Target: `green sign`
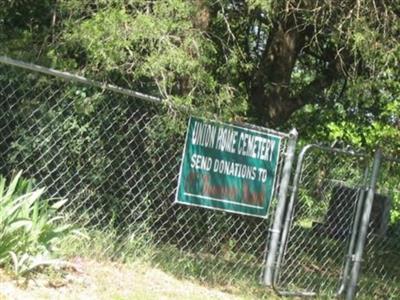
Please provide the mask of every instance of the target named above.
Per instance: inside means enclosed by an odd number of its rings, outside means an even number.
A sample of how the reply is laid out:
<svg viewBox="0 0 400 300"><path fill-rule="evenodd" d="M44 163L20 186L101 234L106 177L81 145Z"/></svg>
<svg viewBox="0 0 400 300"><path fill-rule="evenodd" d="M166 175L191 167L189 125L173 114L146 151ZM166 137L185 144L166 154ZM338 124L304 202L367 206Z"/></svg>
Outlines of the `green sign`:
<svg viewBox="0 0 400 300"><path fill-rule="evenodd" d="M203 120L191 117L189 123L176 197L176 202L178 203L222 210L247 215L266 217L275 187L277 168L279 157L281 137L245 127Z"/></svg>

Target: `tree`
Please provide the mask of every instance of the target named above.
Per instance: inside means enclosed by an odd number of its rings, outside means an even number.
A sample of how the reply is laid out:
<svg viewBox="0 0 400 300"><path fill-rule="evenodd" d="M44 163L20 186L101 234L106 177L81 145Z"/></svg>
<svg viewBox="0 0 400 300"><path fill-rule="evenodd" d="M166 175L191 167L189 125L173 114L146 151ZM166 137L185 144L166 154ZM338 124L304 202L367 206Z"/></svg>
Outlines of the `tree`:
<svg viewBox="0 0 400 300"><path fill-rule="evenodd" d="M2 43L1 51L10 55L37 61L59 68L74 69L101 80L106 80L146 92L160 95L170 101L199 107L229 118L237 116L266 126L284 128L296 125L308 139L340 139L357 146L372 147L378 142L390 140L391 152L398 152L400 117L399 83L400 31L400 8L397 1L381 0L334 1L290 0L285 1L265 0L220 0L216 1L198 0L191 2L179 0L152 1L138 0L82 0L41 1L15 0L4 3L0 13L1 39L8 43Z"/></svg>

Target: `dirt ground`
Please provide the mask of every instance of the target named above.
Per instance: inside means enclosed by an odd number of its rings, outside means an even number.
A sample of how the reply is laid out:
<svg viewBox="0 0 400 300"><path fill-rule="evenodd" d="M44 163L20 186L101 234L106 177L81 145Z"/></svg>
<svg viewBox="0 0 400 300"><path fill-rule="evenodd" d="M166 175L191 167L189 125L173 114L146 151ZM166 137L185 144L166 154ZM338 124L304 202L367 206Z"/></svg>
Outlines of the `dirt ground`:
<svg viewBox="0 0 400 300"><path fill-rule="evenodd" d="M208 288L186 280L180 280L156 268L148 266L131 265L131 266L82 260L78 258L73 261L74 268L66 269L44 275L37 276L26 284L16 282L8 276L0 272L0 300L56 299L73 299L92 300L105 299L109 300L136 299L215 299L229 300L244 299L255 299L247 296L237 296L212 288Z"/></svg>

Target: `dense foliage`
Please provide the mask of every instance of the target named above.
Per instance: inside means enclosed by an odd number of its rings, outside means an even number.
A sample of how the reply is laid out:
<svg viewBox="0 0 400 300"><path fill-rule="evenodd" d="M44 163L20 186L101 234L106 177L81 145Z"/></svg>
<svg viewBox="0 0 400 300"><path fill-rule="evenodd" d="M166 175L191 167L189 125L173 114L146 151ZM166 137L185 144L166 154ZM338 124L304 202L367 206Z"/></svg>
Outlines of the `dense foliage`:
<svg viewBox="0 0 400 300"><path fill-rule="evenodd" d="M399 69L400 45L399 4L395 1L310 1L306 0L286 1L233 0L205 1L89 0L67 0L49 1L11 0L0 3L0 51L14 57L37 62L58 68L73 71L166 98L171 102L189 105L227 117L244 119L275 127L286 128L297 126L303 138L336 141L372 149L378 144L385 145L387 152L399 153L399 112L400 100Z"/></svg>
<svg viewBox="0 0 400 300"><path fill-rule="evenodd" d="M328 141L351 145L371 151L378 145L385 147L385 153L396 157L400 152L400 39L399 4L389 0L370 1L254 0L161 0L9 0L0 2L0 54L79 74L163 98L167 106L154 106L136 99L0 64L0 154L0 172L9 175L15 170L24 168L25 176L35 178L49 187L49 194L71 198L67 210L73 214L76 222L102 229L111 227L109 238L115 240L106 249L114 255L120 250L130 251L129 243L135 246L164 242L174 244L197 255L202 252L224 257L230 265L233 253L244 252L247 266L247 256L261 259L268 223L237 215L225 216L172 205L181 155L187 111L177 110L175 104L187 106L198 114L209 113L230 121L255 123L283 130L296 126L303 142ZM322 216L316 203L321 203L322 179L348 179L347 184L357 184L350 164L324 175L335 164L324 158L312 165L316 188L304 197L305 207ZM397 165L383 166L379 192L386 193L399 183ZM13 259L19 267L18 256L25 260L24 249L19 247L11 256L9 247L0 254L0 263ZM400 201L397 195L393 198L392 225L399 222ZM22 238L28 238L26 222L18 223ZM258 272L259 264L255 263L257 269L242 273L247 277ZM48 214L49 207L43 206L44 219Z"/></svg>
<svg viewBox="0 0 400 300"><path fill-rule="evenodd" d="M72 226L60 223L63 218L57 211L65 202L65 200L53 203L51 206L47 200L43 200L44 189L33 189L31 181L21 179L21 171L7 184L5 177L0 177L0 267L12 263L16 274L24 276L26 272L31 271L37 267L48 263L57 241L71 232Z"/></svg>

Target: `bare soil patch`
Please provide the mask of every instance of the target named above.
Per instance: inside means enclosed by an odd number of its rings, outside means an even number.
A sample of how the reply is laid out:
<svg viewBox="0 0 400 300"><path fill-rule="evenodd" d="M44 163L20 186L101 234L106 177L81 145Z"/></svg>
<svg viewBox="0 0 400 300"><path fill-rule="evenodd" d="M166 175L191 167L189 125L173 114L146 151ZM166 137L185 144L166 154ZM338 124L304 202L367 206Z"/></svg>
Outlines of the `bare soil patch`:
<svg viewBox="0 0 400 300"><path fill-rule="evenodd" d="M45 275L39 275L23 284L8 276L4 272L0 272L0 300L61 299L80 299L85 300L112 299L116 300L129 299L218 299L226 300L245 299L255 299L250 296L238 296L213 288L209 288L187 280L181 280L154 267L139 265L126 265L83 260L77 257L72 262L75 267L51 272Z"/></svg>

